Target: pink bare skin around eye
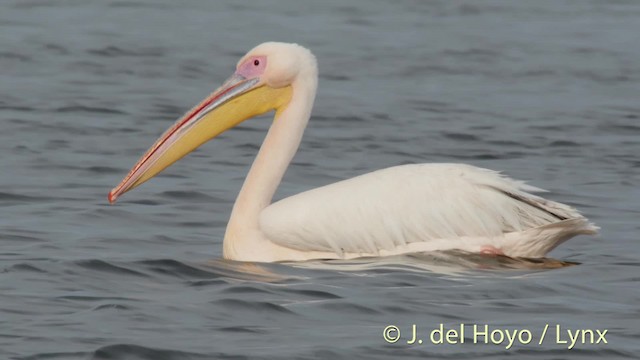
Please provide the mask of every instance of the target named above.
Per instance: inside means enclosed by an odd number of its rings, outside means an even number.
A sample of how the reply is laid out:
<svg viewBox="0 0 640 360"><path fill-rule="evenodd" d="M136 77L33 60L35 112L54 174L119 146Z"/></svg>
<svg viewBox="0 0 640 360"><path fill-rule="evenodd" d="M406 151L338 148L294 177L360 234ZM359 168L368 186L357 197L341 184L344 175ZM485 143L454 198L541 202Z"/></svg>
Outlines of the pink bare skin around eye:
<svg viewBox="0 0 640 360"><path fill-rule="evenodd" d="M257 77L261 75L265 71L267 61L266 56L253 56L244 61L241 65L237 68L236 73L248 79Z"/></svg>

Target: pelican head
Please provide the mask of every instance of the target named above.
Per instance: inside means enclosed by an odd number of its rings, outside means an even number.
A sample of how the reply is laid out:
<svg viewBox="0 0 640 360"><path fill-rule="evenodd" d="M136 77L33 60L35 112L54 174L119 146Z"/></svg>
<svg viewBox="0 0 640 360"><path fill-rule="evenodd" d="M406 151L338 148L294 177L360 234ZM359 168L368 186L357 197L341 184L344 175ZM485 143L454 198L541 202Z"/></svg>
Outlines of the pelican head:
<svg viewBox="0 0 640 360"><path fill-rule="evenodd" d="M204 143L245 120L272 110L279 112L287 106L291 99L296 80L308 72L317 73L315 57L304 47L294 44L268 42L257 46L240 59L237 64L235 73L219 88L183 116L172 126L162 134L140 159L121 182L108 195L109 202L114 203L119 196L145 182Z"/></svg>

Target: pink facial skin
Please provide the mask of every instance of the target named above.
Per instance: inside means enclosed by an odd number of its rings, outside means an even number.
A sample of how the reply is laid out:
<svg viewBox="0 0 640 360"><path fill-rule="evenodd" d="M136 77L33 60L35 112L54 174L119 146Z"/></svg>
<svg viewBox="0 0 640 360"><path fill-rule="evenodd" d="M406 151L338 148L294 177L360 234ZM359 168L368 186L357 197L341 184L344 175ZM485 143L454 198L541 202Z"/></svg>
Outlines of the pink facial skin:
<svg viewBox="0 0 640 360"><path fill-rule="evenodd" d="M244 78L249 79L253 78L258 77L263 74L263 73L266 68L267 62L266 56L252 56L244 61L236 70L236 74L242 75Z"/></svg>

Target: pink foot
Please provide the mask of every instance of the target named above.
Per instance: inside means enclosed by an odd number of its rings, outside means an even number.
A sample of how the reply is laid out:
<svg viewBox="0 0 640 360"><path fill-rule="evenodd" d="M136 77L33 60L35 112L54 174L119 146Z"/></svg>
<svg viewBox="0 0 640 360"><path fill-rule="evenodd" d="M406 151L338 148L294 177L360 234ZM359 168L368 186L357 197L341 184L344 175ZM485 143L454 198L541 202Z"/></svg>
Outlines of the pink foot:
<svg viewBox="0 0 640 360"><path fill-rule="evenodd" d="M481 254L492 255L496 256L497 255L504 255L504 253L499 249L495 247L488 245L481 247L480 252Z"/></svg>

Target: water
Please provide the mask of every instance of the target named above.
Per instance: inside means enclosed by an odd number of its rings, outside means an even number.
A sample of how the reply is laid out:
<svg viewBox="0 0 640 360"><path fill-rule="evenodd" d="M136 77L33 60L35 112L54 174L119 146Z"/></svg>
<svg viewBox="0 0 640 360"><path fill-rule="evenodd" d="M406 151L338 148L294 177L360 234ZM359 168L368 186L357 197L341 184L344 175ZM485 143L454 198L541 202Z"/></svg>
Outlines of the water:
<svg viewBox="0 0 640 360"><path fill-rule="evenodd" d="M521 358L636 358L639 350L638 234L640 163L640 49L638 45L640 3L633 1L454 2L450 1L352 2L266 1L252 4L233 1L102 1L7 0L0 4L0 186L0 359L73 359L414 358L489 359L511 355ZM549 260L541 264L450 253L297 265L236 263L221 260L221 240L231 206L270 120L266 117L249 122L206 145L152 181L124 196L116 206L107 205L106 195L162 131L227 77L243 52L266 40L298 42L311 48L319 59L321 78L315 110L304 141L278 192L277 198L383 167L412 162L464 162L498 170L551 191L548 197L576 206L603 229L600 237L577 237L552 252L550 257L577 265ZM441 324L448 329L467 323L466 343L457 345L407 344L413 323L426 334ZM532 331L531 344L472 344L473 324L497 329ZM556 323L563 329L607 329L607 344L557 344L553 336ZM387 325L399 326L403 338L395 344L386 344L381 333ZM542 346L537 343L546 324L552 325Z"/></svg>

